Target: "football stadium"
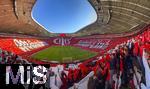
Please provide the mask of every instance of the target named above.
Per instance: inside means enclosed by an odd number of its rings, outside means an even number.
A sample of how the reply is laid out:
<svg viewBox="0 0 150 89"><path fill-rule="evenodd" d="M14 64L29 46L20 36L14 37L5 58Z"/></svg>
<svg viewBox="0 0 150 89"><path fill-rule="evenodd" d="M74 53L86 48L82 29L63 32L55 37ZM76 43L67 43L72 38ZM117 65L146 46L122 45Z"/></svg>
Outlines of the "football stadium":
<svg viewBox="0 0 150 89"><path fill-rule="evenodd" d="M150 0L0 0L0 89L150 89Z"/></svg>

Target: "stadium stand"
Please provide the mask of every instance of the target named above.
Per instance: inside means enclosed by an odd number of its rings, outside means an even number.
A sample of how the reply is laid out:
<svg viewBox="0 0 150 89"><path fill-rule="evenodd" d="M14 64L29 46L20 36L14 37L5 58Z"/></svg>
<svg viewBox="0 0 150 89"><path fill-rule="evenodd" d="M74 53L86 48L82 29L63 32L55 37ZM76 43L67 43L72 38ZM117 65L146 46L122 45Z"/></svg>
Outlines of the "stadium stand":
<svg viewBox="0 0 150 89"><path fill-rule="evenodd" d="M136 89L149 89L150 87L150 59L149 61L150 55L150 27L146 28L144 32L136 36L134 36L128 40L116 45L115 47L106 52L103 56L99 56L96 60L92 60L89 62L72 63L68 64L62 64L52 65L50 68L50 74L51 72L50 81L50 86L48 86L52 89L83 89L87 87L86 89L121 89L125 88ZM2 50L0 50L0 54L1 64L10 63L15 63L13 64L20 63L26 63L29 61L26 61L19 56L14 54L14 53ZM35 43L39 43L34 47L37 48L48 44L45 43L45 42L37 40L31 40L30 39L29 44L33 42L33 46L34 44ZM24 46L28 46L24 41L28 41L28 39L23 39L23 43ZM88 43L89 42L84 41Z"/></svg>
<svg viewBox="0 0 150 89"><path fill-rule="evenodd" d="M21 54L27 52L38 49L39 48L41 48L48 45L49 44L45 42L37 39L32 39L34 38L30 39L32 38L19 38L21 39L17 38L16 39L10 38L0 38L0 48L4 50L11 51L17 54Z"/></svg>
<svg viewBox="0 0 150 89"><path fill-rule="evenodd" d="M28 60L22 59L22 57L15 54L11 52L4 50L0 49L0 64L27 64L30 62L26 61Z"/></svg>
<svg viewBox="0 0 150 89"><path fill-rule="evenodd" d="M26 52L36 49L40 48L41 47L47 46L48 44L46 42L35 39L13 39L14 42L17 47L23 51Z"/></svg>
<svg viewBox="0 0 150 89"><path fill-rule="evenodd" d="M150 0L87 0L93 7L97 15L96 21L84 27L78 31L74 33L64 34L66 33L52 33L42 27L45 25L40 25L33 18L32 12L36 2L40 0L0 0L0 89L22 89L20 86L24 86L23 89L146 89L150 89ZM16 76L10 76L13 82L18 86L14 88L10 83L10 86L5 84L6 80L6 72L12 73L12 70L7 70L7 68L2 68L8 65L13 65L15 64L23 65L29 64L32 69L34 64L38 65L47 64L50 66L47 70L48 77L42 76L41 78L49 80L48 84L41 85L27 84L22 84L18 81L19 77L21 79L19 71ZM67 63L61 63L55 60L51 61L41 58L41 60L38 60L30 56L36 53L46 49L53 46L70 46L98 53L95 57L88 58L83 61L78 60ZM32 79L35 75L31 72L31 77L28 79ZM26 69L25 72L31 71L31 70ZM4 88L3 85L8 87ZM80 13L77 14L80 15Z"/></svg>

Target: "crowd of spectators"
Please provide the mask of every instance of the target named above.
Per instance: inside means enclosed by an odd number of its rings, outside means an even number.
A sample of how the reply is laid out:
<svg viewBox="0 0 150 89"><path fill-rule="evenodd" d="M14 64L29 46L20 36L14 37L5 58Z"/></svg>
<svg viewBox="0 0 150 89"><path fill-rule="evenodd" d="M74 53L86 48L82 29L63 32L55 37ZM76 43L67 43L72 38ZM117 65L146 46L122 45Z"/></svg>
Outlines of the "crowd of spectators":
<svg viewBox="0 0 150 89"><path fill-rule="evenodd" d="M27 64L30 62L26 61L28 60L22 59L22 57L18 55L13 53L14 52L10 52L5 50L0 49L0 64Z"/></svg>
<svg viewBox="0 0 150 89"><path fill-rule="evenodd" d="M14 42L18 48L25 52L28 52L39 48L44 47L48 45L49 44L44 41L36 39L13 39Z"/></svg>
<svg viewBox="0 0 150 89"><path fill-rule="evenodd" d="M98 59L86 64L82 63L72 64L57 65L56 67L50 67L50 81L49 88L52 89L150 89L150 35L150 31L146 29L146 31L139 35L131 38L131 39L126 42L119 44L114 48L110 50L102 56L98 57ZM0 50L0 62L1 64L10 63L14 64L17 63L27 63L27 61L23 60L20 56L16 55L11 52L3 51L5 50ZM86 82L86 84L83 83Z"/></svg>
<svg viewBox="0 0 150 89"><path fill-rule="evenodd" d="M78 67L74 69L69 69L68 77L68 81L66 85L70 86L74 85L75 87L79 86L78 82L85 77L92 71L94 72L94 75L91 76L89 82L92 81L94 81L89 84L88 89L122 89L126 88L133 89L150 89L150 44L150 37L149 30L148 30L143 33L139 35L132 38L126 42L122 43L123 44L118 44L115 48L110 50L102 56L98 58L98 60L91 62L87 64L82 64L78 65Z"/></svg>
<svg viewBox="0 0 150 89"><path fill-rule="evenodd" d="M85 47L99 49L106 49L108 46L110 42L110 40L105 39L107 40L102 39L104 40L95 39L89 40L91 39L84 40L86 39L82 40L81 40L76 44L74 45L81 47Z"/></svg>

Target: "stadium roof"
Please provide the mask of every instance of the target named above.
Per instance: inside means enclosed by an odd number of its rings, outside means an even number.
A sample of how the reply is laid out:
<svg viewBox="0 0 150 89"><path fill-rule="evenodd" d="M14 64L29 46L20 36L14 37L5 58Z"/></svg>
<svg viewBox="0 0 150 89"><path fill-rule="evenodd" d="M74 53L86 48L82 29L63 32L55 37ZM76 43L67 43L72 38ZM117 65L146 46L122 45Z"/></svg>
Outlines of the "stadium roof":
<svg viewBox="0 0 150 89"><path fill-rule="evenodd" d="M0 0L0 32L3 33L12 33L25 34L30 35L45 36L49 35L49 32L47 31L34 21L31 16L32 7L33 7L36 1L37 0Z"/></svg>
<svg viewBox="0 0 150 89"><path fill-rule="evenodd" d="M98 16L97 21L86 27L80 30L73 34L71 35L81 36L79 35L99 34L106 34L110 33L113 34L120 33L124 33L134 31L141 28L142 27L147 25L150 24L150 0L89 0L89 1L96 11ZM34 5L36 1L37 0L0 0L0 32L3 33L14 33L31 35L44 36L53 35L50 33L38 24L33 20L31 14L32 8Z"/></svg>
<svg viewBox="0 0 150 89"><path fill-rule="evenodd" d="M91 4L92 4L95 9L97 13L97 17L98 17L96 22L84 28L77 32L75 33L80 34L94 34L99 33L103 34L110 33L114 34L115 33L119 33L130 32L139 29L144 26L150 23L150 0L89 0Z"/></svg>

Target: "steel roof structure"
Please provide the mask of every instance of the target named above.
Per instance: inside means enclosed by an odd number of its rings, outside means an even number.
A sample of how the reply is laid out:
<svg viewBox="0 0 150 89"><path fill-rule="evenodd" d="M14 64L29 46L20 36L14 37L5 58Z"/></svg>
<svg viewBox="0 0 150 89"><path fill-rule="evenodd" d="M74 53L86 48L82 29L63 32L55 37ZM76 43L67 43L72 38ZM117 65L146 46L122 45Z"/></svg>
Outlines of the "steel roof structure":
<svg viewBox="0 0 150 89"><path fill-rule="evenodd" d="M129 32L132 32L145 26L149 24L150 24L150 0L89 0L89 1L97 13L97 21L76 32L70 35L80 36L82 35L97 34L117 34ZM36 0L0 0L0 33L10 33L21 34L39 36L48 36L56 33L51 33L46 30L38 24L33 20L31 15L32 9L34 5L36 2Z"/></svg>

